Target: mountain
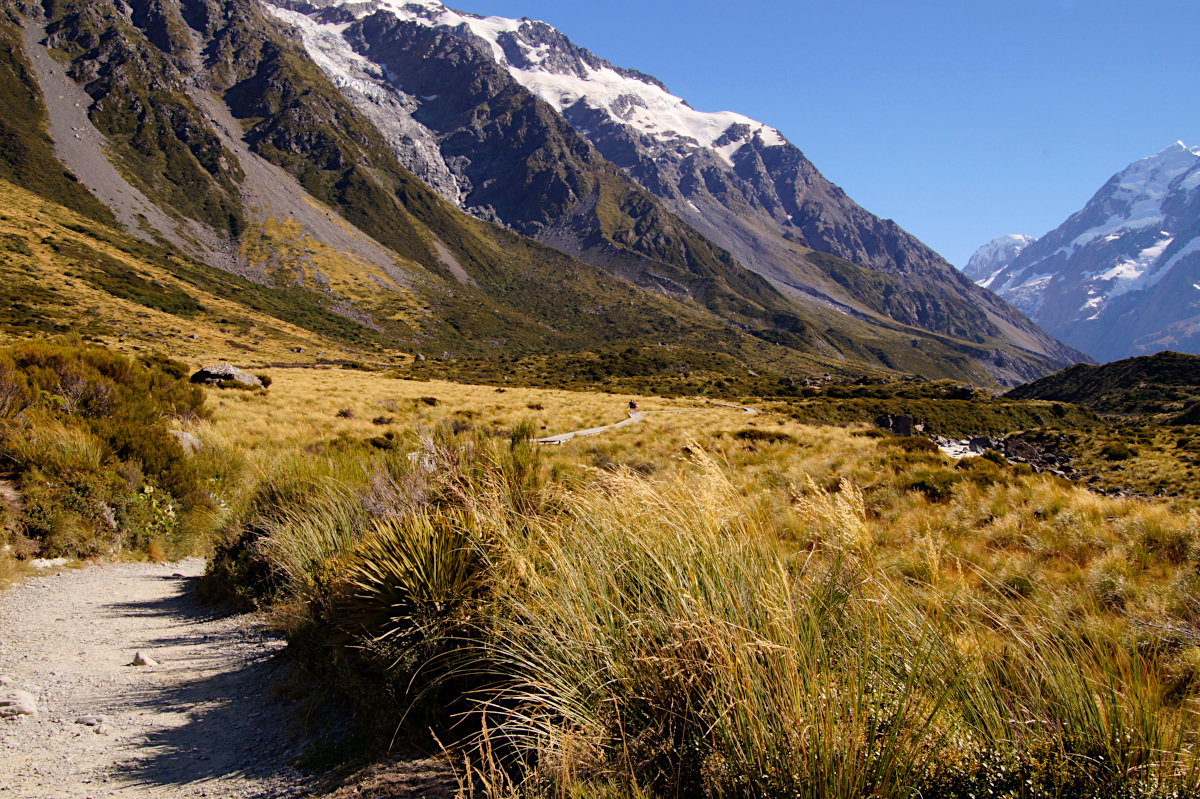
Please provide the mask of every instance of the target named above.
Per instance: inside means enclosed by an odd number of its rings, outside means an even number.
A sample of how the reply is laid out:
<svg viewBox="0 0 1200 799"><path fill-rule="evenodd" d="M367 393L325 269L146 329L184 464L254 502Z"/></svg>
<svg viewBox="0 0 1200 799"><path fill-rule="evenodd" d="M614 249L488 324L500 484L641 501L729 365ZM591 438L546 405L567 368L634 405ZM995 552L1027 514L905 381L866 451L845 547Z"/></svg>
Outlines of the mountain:
<svg viewBox="0 0 1200 799"><path fill-rule="evenodd" d="M965 275L976 281L985 281L1000 270L1007 266L1030 244L1036 240L1034 237L1022 234L1010 234L995 239L977 250L962 270Z"/></svg>
<svg viewBox="0 0 1200 799"><path fill-rule="evenodd" d="M1006 394L1006 398L1022 400L1032 399L1073 403L1101 413L1158 415L1176 413L1200 403L1200 356L1167 351L1152 355L1118 361L1099 366L1080 364L1012 390Z"/></svg>
<svg viewBox="0 0 1200 799"><path fill-rule="evenodd" d="M459 13L433 0L414 2L311 0L277 0L275 15L298 30L309 53L359 109L393 131L392 142L398 157L460 207L647 284L653 283L629 256L656 256L662 249L645 246L663 210L804 307L829 307L864 318L915 327L982 345L1002 340L1062 364L1083 357L1049 339L1024 317L973 286L946 262L892 222L868 214L825 178L779 131L740 114L698 112L653 77L616 66L579 47L546 23ZM985 355L979 363L1002 380L1014 377ZM512 193L511 185L527 186L529 191Z"/></svg>
<svg viewBox="0 0 1200 799"><path fill-rule="evenodd" d="M695 166L717 157L730 186L752 154L779 175L794 174L789 202L811 208L810 234L784 214L758 233L772 212L704 198L696 187L677 197L612 159L572 121L566 106L546 102L523 83L518 73L612 75L668 97L661 83L602 62L541 23L463 17L435 3L272 6L255 0L23 0L0 11L1 178L93 220L174 252L179 258L235 274L324 314L337 314L363 330L361 346L442 352L449 358L488 358L661 344L731 355L743 368L871 373L893 371L1011 385L1081 357L954 271L909 235L852 204L777 134L734 115L702 115L669 98L687 135L650 136L663 165L676 156ZM701 203L712 213L688 216L677 210Z"/></svg>
<svg viewBox="0 0 1200 799"><path fill-rule="evenodd" d="M1104 362L1167 350L1200 353L1200 149L1179 142L1116 173L1083 208L1055 230L1023 249L1009 264L987 276L971 274L1033 319L1051 334Z"/></svg>

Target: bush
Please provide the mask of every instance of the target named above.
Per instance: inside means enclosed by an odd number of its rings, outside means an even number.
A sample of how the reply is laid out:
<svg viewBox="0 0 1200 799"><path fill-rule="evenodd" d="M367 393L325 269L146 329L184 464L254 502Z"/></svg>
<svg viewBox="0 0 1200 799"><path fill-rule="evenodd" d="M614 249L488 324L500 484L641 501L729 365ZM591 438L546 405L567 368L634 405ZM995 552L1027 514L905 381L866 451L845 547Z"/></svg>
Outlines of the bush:
<svg viewBox="0 0 1200 799"><path fill-rule="evenodd" d="M1106 460L1113 461L1122 461L1130 459L1134 457L1138 454L1136 449L1132 449L1122 442L1115 442L1107 445L1101 450L1101 454Z"/></svg>
<svg viewBox="0 0 1200 799"><path fill-rule="evenodd" d="M154 535L170 544L179 514L203 511L211 503L194 464L185 458L179 443L167 432L167 420L206 417L203 390L186 382L187 366L159 356L147 356L136 362L101 348L87 347L77 338L57 342L35 341L0 350L0 464L14 472L27 501L18 525L49 554L86 557L129 548L144 552Z"/></svg>
<svg viewBox="0 0 1200 799"><path fill-rule="evenodd" d="M738 431L733 434L734 438L745 441L751 441L769 443L796 443L795 437L789 434L779 431L771 431L752 428Z"/></svg>
<svg viewBox="0 0 1200 799"><path fill-rule="evenodd" d="M943 502L949 500L953 492L953 487L963 479L962 475L946 469L919 469L907 477L902 486L907 489L922 492L931 502Z"/></svg>
<svg viewBox="0 0 1200 799"><path fill-rule="evenodd" d="M258 374L256 376L261 383L264 389L268 389L271 385L273 381L270 375L266 374Z"/></svg>
<svg viewBox="0 0 1200 799"><path fill-rule="evenodd" d="M895 437L881 439L877 446L897 448L909 453L936 453L940 452L939 448L932 440L919 436Z"/></svg>

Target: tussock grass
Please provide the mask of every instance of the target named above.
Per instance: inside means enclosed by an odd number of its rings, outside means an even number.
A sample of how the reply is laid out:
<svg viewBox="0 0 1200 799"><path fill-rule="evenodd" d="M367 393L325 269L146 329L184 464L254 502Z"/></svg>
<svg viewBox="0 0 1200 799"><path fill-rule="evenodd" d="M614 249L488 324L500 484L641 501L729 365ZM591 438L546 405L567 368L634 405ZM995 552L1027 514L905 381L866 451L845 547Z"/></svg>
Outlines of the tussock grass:
<svg viewBox="0 0 1200 799"><path fill-rule="evenodd" d="M652 437L631 427L576 449L533 450L529 424L504 438L450 424L464 418L463 395L439 388L444 425L414 429L393 452L345 449L282 463L259 488L242 528L244 553L272 576L259 584L258 600L283 609L294 641L362 702L438 735L466 757L466 776L495 795L553 794L811 796L1168 796L1197 790L1195 723L1197 673L1196 516L1184 507L1105 498L983 458L962 467L915 446L881 447L852 431L755 418L754 425L789 437L720 436L745 418L665 417ZM937 501L910 485L913 473L934 468L961 475ZM530 397L512 397L512 412L529 411ZM655 470L630 469L634 453ZM604 469L581 466L600 452Z"/></svg>

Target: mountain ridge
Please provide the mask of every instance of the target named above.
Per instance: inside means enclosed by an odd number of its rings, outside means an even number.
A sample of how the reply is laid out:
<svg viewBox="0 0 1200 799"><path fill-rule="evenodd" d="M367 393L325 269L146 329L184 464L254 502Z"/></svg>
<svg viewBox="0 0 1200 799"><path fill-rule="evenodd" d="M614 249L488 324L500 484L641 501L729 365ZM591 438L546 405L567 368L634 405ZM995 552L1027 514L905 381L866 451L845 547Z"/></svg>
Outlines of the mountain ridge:
<svg viewBox="0 0 1200 799"><path fill-rule="evenodd" d="M975 278L1039 322L1049 333L1105 362L1165 350L1200 352L1200 210L1200 147L1187 147L1181 140L1147 158L1139 159L1111 177L1081 209L991 275Z"/></svg>
<svg viewBox="0 0 1200 799"><path fill-rule="evenodd" d="M365 113L291 27L279 24L278 11L252 0L131 0L127 14L110 1L53 0L43 8L49 15L20 20L30 41L13 46L35 53L43 78L77 100L55 101L50 127L58 157L70 156L76 173L63 184L89 187L137 235L268 285L300 287L325 306L409 348L434 346L471 357L583 346L587 343L676 339L702 350L738 352L755 363L829 364L839 359L867 370L891 369L986 383L997 377L1009 383L1048 371L1072 357L1033 331L974 325L952 290L911 292L901 279L787 242L815 277L797 289L747 268L608 160L549 104L532 95L503 70L483 64L478 46L442 30L406 31L389 40L388 19L356 20L360 48L396 46L409 61L408 80L420 78L416 63L441 70L455 60L464 68L462 86L442 70L430 86L461 88L474 102L441 105L448 139L491 144L509 160L475 165L442 159L454 183L463 178L522 213L472 219L409 169L398 141L419 128L384 125L385 115ZM437 97L426 93L412 115L436 125ZM932 332L912 326L902 310L937 321ZM660 91L654 80L627 69L619 75ZM9 95L35 97L19 78L7 86ZM43 141L39 164L62 172ZM409 49L419 44L438 56L414 59ZM362 59L365 68L388 80L384 68ZM391 94L392 109L410 101L407 95ZM181 191L192 175L199 190ZM88 170L111 163L102 177Z"/></svg>

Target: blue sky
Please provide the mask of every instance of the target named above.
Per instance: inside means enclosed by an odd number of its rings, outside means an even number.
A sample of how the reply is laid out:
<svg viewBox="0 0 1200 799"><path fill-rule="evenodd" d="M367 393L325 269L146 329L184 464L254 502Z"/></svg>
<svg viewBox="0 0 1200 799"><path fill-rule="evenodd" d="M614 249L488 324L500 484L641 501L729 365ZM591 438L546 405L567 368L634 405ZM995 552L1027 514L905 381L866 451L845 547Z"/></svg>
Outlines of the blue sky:
<svg viewBox="0 0 1200 799"><path fill-rule="evenodd" d="M473 13L545 20L605 59L655 75L700 111L734 110L779 128L825 175L871 212L893 219L960 267L980 244L1007 232L1043 235L1084 205L1112 174L1178 140L1200 145L1200 2L1196 0L961 0L954 2L879 0L736 0L595 0L586 3L543 0L447 0L447 5Z"/></svg>

